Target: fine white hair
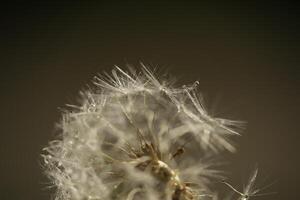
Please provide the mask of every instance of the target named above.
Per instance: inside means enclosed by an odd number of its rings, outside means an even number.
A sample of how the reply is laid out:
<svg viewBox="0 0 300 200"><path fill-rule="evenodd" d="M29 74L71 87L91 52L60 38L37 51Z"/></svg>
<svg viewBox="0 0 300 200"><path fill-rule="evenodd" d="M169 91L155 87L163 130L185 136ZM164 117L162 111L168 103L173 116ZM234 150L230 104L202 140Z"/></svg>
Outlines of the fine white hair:
<svg viewBox="0 0 300 200"><path fill-rule="evenodd" d="M235 148L230 139L234 135L239 135L237 128L242 124L237 121L211 117L205 108L197 90L198 81L191 85L176 88L167 80L158 78L147 67L142 64L141 71L130 68L128 72L116 66L110 74L99 75L95 77L93 89L82 92L82 102L78 105L72 105L68 111L63 112L62 119L60 123L60 134L57 140L51 141L43 153L45 170L57 190L55 200L154 200L161 199L172 200L217 199L211 187L213 180L222 179L223 172L215 168L219 163L216 155L224 151L234 152Z"/></svg>

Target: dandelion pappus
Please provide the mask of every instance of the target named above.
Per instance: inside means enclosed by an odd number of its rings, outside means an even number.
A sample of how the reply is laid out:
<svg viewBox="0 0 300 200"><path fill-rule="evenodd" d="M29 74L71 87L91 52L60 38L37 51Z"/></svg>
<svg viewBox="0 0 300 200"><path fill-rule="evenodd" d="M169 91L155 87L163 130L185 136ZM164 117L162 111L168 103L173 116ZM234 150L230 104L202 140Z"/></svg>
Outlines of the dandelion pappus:
<svg viewBox="0 0 300 200"><path fill-rule="evenodd" d="M273 183L266 186L262 188L255 188L254 184L257 178L258 170L258 168L255 168L255 169L250 177L248 182L246 186L246 187L243 188L243 192L240 191L235 188L230 184L228 183L224 180L220 181L223 183L231 189L236 193L240 195L240 196L239 200L246 200L250 199L250 197L264 196L267 195L275 194L275 192L265 193L258 193L272 185Z"/></svg>
<svg viewBox="0 0 300 200"><path fill-rule="evenodd" d="M186 141L187 142L185 142L176 149L175 153L172 154L170 159L174 159L174 158L179 156L183 154L184 152L185 154L185 146L189 143L191 142L191 137L188 137Z"/></svg>

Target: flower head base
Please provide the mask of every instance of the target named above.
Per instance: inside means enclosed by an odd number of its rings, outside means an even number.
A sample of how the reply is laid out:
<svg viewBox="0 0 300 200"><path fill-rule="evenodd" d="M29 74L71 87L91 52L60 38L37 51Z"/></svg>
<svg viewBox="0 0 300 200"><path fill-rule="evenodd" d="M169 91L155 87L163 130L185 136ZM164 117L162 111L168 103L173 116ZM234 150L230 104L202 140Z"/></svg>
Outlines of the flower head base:
<svg viewBox="0 0 300 200"><path fill-rule="evenodd" d="M180 200L211 199L213 195L210 187L212 179L222 177L221 172L213 168L216 163L209 158L225 150L234 152L235 148L229 140L230 136L239 134L233 129L241 124L235 121L210 117L204 109L201 101L197 97L196 88L197 82L191 86L184 86L178 89L167 83L157 79L144 65L141 72L134 71L126 72L116 66L111 75L95 77L95 90L84 91L81 105L73 107L72 111L64 112L61 124L61 136L59 140L52 141L45 149L44 159L47 173L57 188L56 199L67 200L136 200L140 199L151 200L163 199L168 200Z"/></svg>

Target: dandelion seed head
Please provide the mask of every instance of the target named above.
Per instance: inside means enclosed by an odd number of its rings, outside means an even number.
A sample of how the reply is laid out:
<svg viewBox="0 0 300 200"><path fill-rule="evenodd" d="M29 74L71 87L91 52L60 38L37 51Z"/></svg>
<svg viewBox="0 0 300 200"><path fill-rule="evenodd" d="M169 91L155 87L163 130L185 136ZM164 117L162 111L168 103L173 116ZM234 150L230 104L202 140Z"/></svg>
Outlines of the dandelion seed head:
<svg viewBox="0 0 300 200"><path fill-rule="evenodd" d="M82 101L80 105L72 106L70 110L63 113L60 125L60 134L59 139L50 142L43 155L46 172L57 189L56 200L118 200L135 200L139 199L152 200L162 199L171 200L187 200L215 198L210 188L212 180L222 177L222 173L214 168L216 162L206 159L225 150L234 153L235 149L229 137L238 134L234 128L240 123L230 120L211 117L204 108L203 103L197 92L197 86L199 82L184 87L176 88L165 80L160 80L144 64L140 72L131 69L127 72L118 67L114 68L110 74L98 75L94 80L95 87L81 93Z"/></svg>

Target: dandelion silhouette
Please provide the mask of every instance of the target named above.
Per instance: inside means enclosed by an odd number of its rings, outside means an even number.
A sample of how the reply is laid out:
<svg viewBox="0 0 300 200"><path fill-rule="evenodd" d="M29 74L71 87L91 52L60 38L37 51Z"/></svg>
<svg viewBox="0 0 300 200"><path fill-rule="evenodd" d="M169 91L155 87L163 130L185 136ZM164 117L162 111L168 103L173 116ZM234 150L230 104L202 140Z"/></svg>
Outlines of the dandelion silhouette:
<svg viewBox="0 0 300 200"><path fill-rule="evenodd" d="M179 200L216 199L216 192L211 189L212 181L222 179L223 172L214 168L218 163L214 158L223 151L235 152L235 148L230 140L230 136L239 135L237 131L241 124L237 121L211 117L205 110L196 90L197 82L189 86L176 88L166 80L160 80L146 67L142 63L142 70L138 72L130 68L129 73L115 66L111 74L99 75L94 80L95 88L82 92L82 103L77 106L72 105L70 110L63 113L60 125L61 134L58 139L50 142L43 153L45 170L56 190L55 199L60 200L159 200ZM249 188L242 198L246 199L252 195Z"/></svg>

